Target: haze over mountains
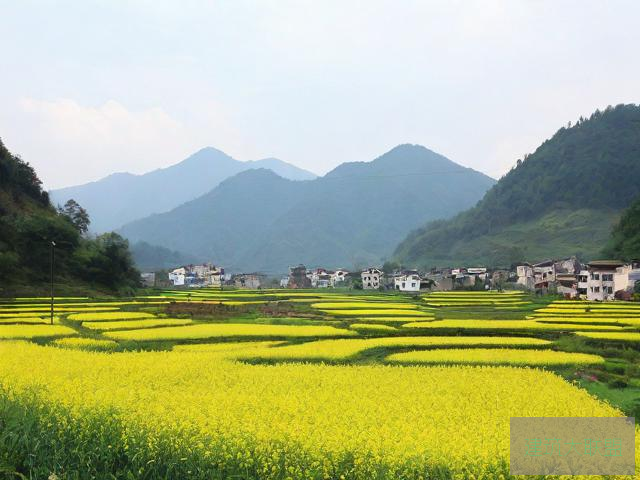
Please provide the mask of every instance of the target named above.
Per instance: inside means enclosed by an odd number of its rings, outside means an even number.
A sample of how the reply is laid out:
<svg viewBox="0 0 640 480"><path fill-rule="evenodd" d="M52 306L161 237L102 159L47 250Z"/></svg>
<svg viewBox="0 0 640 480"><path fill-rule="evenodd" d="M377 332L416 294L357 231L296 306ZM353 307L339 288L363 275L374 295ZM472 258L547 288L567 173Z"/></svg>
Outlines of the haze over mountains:
<svg viewBox="0 0 640 480"><path fill-rule="evenodd" d="M89 211L92 221L91 230L98 233L116 229L131 221L156 213L166 212L209 191L226 179L248 169L267 168L286 178L293 180L313 180L317 175L280 160L273 158L251 161L239 161L212 147L206 147L177 164L140 175L128 173L115 173L95 182L49 191L53 205L64 204L68 199L73 198Z"/></svg>
<svg viewBox="0 0 640 480"><path fill-rule="evenodd" d="M133 243L142 241L219 263L233 271L261 271L267 273L283 273L289 265L303 262L309 266L348 267L380 262L411 229L429 220L449 217L475 204L496 181L481 173L461 166L436 153L418 145L400 145L373 161L344 163L323 177L303 182L289 180L267 169L247 170L225 180L209 192L166 213L153 215L127 224L119 231Z"/></svg>
<svg viewBox="0 0 640 480"><path fill-rule="evenodd" d="M451 219L428 224L412 232L397 248L395 258L402 263L425 267L464 265L509 266L515 262L534 261L577 255L584 260L598 258L609 239L611 229L623 210L640 194L640 107L633 104L607 108L604 112L597 111L588 119L581 119L576 125L562 128L532 154L521 161L493 187L475 207Z"/></svg>

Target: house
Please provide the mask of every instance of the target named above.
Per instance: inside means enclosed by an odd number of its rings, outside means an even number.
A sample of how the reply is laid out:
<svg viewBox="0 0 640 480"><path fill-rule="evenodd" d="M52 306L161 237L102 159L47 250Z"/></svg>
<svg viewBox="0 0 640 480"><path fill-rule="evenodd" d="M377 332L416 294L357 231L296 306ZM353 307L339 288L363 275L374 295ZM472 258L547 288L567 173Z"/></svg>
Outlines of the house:
<svg viewBox="0 0 640 480"><path fill-rule="evenodd" d="M589 271L586 269L581 269L576 276L577 278L577 296L581 298L586 298L589 287Z"/></svg>
<svg viewBox="0 0 640 480"><path fill-rule="evenodd" d="M487 272L487 268L483 267L470 267L466 269L466 274L472 278L474 286L478 281L480 281L485 284L490 276Z"/></svg>
<svg viewBox="0 0 640 480"><path fill-rule="evenodd" d="M400 273L393 276L394 285L394 289L405 292L419 292L421 287L421 278L418 272L414 270L404 271Z"/></svg>
<svg viewBox="0 0 640 480"><path fill-rule="evenodd" d="M557 293L567 298L576 298L578 295L578 280L579 275L572 273L556 273L556 281Z"/></svg>
<svg viewBox="0 0 640 480"><path fill-rule="evenodd" d="M151 272L152 273L141 273L140 275L140 279L142 286L147 288L151 288L155 286L155 273Z"/></svg>
<svg viewBox="0 0 640 480"><path fill-rule="evenodd" d="M169 281L175 286L203 287L208 286L220 287L224 279L224 269L217 267L210 263L198 265L188 265L177 268L168 273Z"/></svg>
<svg viewBox="0 0 640 480"><path fill-rule="evenodd" d="M349 272L343 269L339 268L331 274L331 276L330 285L333 287L337 287L344 283L349 274Z"/></svg>
<svg viewBox="0 0 640 480"><path fill-rule="evenodd" d="M307 275L307 271L306 266L301 264L297 266L289 268L289 275L288 288L296 289L311 288L311 279Z"/></svg>
<svg viewBox="0 0 640 480"><path fill-rule="evenodd" d="M534 279L534 289L548 289L551 283L555 282L555 260L547 260L533 265Z"/></svg>
<svg viewBox="0 0 640 480"><path fill-rule="evenodd" d="M426 283L427 282L432 283L431 288L430 286L431 291L449 291L453 289L453 278L451 273L451 269L433 269L432 271L426 274L424 279Z"/></svg>
<svg viewBox="0 0 640 480"><path fill-rule="evenodd" d="M323 268L317 268L308 273L307 271L307 276L310 280L312 288L328 288L331 284L331 279L334 272L327 270Z"/></svg>
<svg viewBox="0 0 640 480"><path fill-rule="evenodd" d="M531 290L534 289L534 283L535 285L533 267L529 263L525 263L516 267L516 271L517 279L516 283L525 287L526 288Z"/></svg>
<svg viewBox="0 0 640 480"><path fill-rule="evenodd" d="M371 267L361 272L361 276L363 289L379 289L381 285L382 274L381 270L374 267Z"/></svg>
<svg viewBox="0 0 640 480"><path fill-rule="evenodd" d="M588 279L586 287L586 298L590 301L600 301L613 300L615 292L615 284L614 279L617 269L624 266L623 262L612 260L599 260L588 263ZM583 272L580 273L581 277Z"/></svg>
<svg viewBox="0 0 640 480"><path fill-rule="evenodd" d="M205 277L206 281L205 283L213 287L221 287L224 282L224 269L220 268L219 269L214 267L213 269L206 273Z"/></svg>
<svg viewBox="0 0 640 480"><path fill-rule="evenodd" d="M233 283L236 288L251 289L261 289L261 279L263 275L256 273L243 273L241 274L237 274L233 276Z"/></svg>
<svg viewBox="0 0 640 480"><path fill-rule="evenodd" d="M181 267L173 270L168 273L169 281L175 286L185 286L185 278L187 274L185 267Z"/></svg>
<svg viewBox="0 0 640 480"><path fill-rule="evenodd" d="M532 265L527 263L517 266L516 271L517 279L517 283L528 289L547 289L554 286L558 286L557 275L563 274L563 282L565 285L572 280L565 275L578 276L581 269L581 265L575 256L557 260L551 259L538 263Z"/></svg>
<svg viewBox="0 0 640 480"><path fill-rule="evenodd" d="M618 292L622 291L631 293L634 290L636 282L640 281L640 262L632 262L632 263L618 267L614 276L614 292Z"/></svg>

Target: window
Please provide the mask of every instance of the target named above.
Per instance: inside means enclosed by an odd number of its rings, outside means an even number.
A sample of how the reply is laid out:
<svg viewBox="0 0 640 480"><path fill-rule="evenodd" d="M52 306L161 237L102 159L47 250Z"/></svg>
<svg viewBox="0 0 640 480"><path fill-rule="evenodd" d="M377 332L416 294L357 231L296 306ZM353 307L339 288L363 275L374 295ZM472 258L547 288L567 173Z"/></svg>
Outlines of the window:
<svg viewBox="0 0 640 480"><path fill-rule="evenodd" d="M604 287L604 291L608 294L612 294L613 292L613 287Z"/></svg>
<svg viewBox="0 0 640 480"><path fill-rule="evenodd" d="M591 276L591 280L600 280L600 275L597 273L592 273Z"/></svg>
<svg viewBox="0 0 640 480"><path fill-rule="evenodd" d="M414 283L413 281L411 284L412 287L415 287L416 285L415 281Z"/></svg>
<svg viewBox="0 0 640 480"><path fill-rule="evenodd" d="M605 281L613 281L613 274L603 274L602 276L602 280Z"/></svg>
<svg viewBox="0 0 640 480"><path fill-rule="evenodd" d="M598 293L600 292L600 287L592 287L593 291L593 292Z"/></svg>

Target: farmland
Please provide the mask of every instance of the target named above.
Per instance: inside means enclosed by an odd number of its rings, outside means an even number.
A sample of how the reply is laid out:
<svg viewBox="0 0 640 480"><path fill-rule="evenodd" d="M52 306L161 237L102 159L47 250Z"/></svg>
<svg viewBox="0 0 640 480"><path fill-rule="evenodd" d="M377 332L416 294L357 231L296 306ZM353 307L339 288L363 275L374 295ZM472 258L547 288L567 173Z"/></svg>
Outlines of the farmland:
<svg viewBox="0 0 640 480"><path fill-rule="evenodd" d="M519 292L442 292L418 296L347 291L227 290L160 291L151 296L114 301L79 298L57 299L51 326L46 298L0 300L0 373L0 423L9 426L0 432L0 471L32 478L106 478L294 478L509 478L509 420L511 416L639 416L640 402L640 306L624 303L594 305L529 296Z"/></svg>

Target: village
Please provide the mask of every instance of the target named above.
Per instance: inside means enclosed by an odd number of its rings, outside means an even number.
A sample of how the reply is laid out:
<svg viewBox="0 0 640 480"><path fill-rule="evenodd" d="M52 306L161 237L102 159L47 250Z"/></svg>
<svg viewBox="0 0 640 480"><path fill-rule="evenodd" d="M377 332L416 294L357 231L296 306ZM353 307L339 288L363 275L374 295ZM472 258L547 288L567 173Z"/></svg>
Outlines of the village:
<svg viewBox="0 0 640 480"><path fill-rule="evenodd" d="M386 263L384 267L370 267L353 271L342 269L309 268L301 264L289 268L289 274L278 280L261 273L247 273L225 274L224 268L210 264L182 266L167 272L168 285L179 288L224 287L255 290L265 288L311 289L342 288L388 291L392 290L409 293L460 290L491 290L518 289L543 294L556 294L568 299L582 299L592 301L631 300L640 285L640 262L627 263L610 260L597 260L582 264L575 256L557 260L549 260L535 264L525 263L518 265L512 270L477 267L442 268L423 272L413 269L390 269ZM142 273L142 284L148 287L157 286L156 273Z"/></svg>

